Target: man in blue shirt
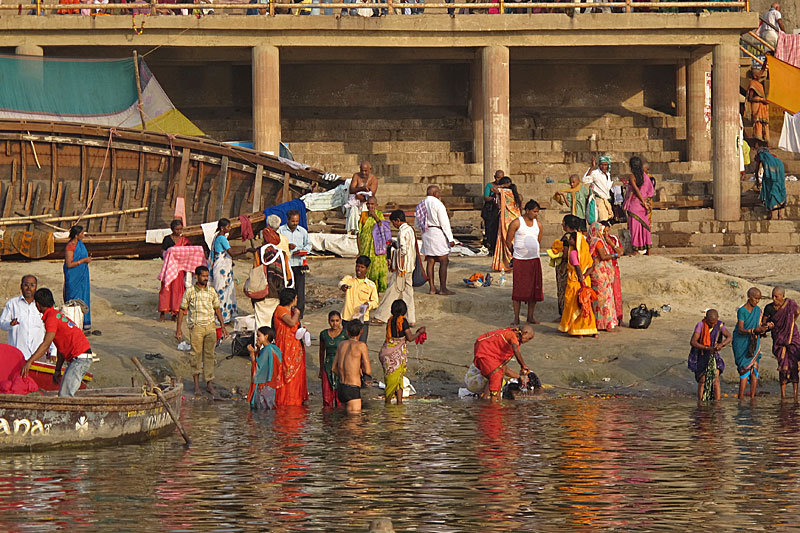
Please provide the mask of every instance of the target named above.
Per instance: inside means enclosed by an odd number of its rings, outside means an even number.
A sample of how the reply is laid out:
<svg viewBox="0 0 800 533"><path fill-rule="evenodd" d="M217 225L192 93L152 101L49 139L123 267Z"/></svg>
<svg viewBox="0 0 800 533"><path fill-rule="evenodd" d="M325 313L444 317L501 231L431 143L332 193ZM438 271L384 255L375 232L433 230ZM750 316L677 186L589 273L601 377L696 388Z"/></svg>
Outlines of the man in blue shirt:
<svg viewBox="0 0 800 533"><path fill-rule="evenodd" d="M303 317L305 302L305 273L308 266L304 266L305 262L305 256L312 250L307 231L299 225L300 215L297 210L291 210L287 212L287 224L279 226L278 233L287 237L289 244L288 246L291 254L289 262L295 281L295 289L297 293L297 305L301 313L301 318Z"/></svg>

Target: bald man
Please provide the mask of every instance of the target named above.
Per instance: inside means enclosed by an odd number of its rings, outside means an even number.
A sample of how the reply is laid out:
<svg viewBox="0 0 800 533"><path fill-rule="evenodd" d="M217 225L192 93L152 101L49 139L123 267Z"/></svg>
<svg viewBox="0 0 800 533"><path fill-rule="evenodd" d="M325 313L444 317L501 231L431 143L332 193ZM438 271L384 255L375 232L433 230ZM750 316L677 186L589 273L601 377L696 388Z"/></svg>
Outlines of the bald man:
<svg viewBox="0 0 800 533"><path fill-rule="evenodd" d="M777 359L781 394L781 398L785 397L786 382L791 382L793 386L793 394L796 401L798 397L798 359L800 359L800 333L797 329L796 319L800 316L800 310L797 303L793 299L786 298L784 287L775 287L772 292L772 303L766 306L764 313L764 320L772 335L773 345L773 353Z"/></svg>
<svg viewBox="0 0 800 533"><path fill-rule="evenodd" d="M732 342L732 335L725 327L724 323L720 321L717 309L708 309L703 320L696 325L690 342L691 348L689 359L689 368L694 371L696 380L698 384L698 400L702 400L705 392L705 378L710 359L713 356L716 363L712 394L715 400L721 399L720 376L725 367L724 362L719 352Z"/></svg>
<svg viewBox="0 0 800 533"><path fill-rule="evenodd" d="M350 181L348 192L350 196L346 205L346 231L349 233L358 233L358 223L361 212L366 210L366 202L368 198L377 194L378 182L376 177L371 170L371 163L365 160L361 162L359 172L354 173Z"/></svg>
<svg viewBox="0 0 800 533"><path fill-rule="evenodd" d="M416 224L422 235L422 244L421 253L426 259L430 294L450 295L455 294L446 288L450 249L455 245L448 215L445 207L440 198L441 191L437 185L430 185L427 189L427 197L416 207ZM440 265L439 272L440 286L437 290L434 278L434 270L436 262Z"/></svg>
<svg viewBox="0 0 800 533"><path fill-rule="evenodd" d="M751 287L747 293L747 301L737 311L737 324L733 334L732 347L740 381L738 396L740 400L744 398L748 381L750 385L750 397L755 398L759 375L758 366L761 356L760 336L769 329L761 324L762 312L758 304L762 296L761 291L756 287Z"/></svg>
<svg viewBox="0 0 800 533"><path fill-rule="evenodd" d="M534 331L532 327L526 324L520 328L507 328L494 331L479 336L474 345L474 357L473 364L480 370L481 374L487 381L482 398L488 398L495 402L499 401L505 367L515 358L520 366L520 375L526 376L529 370L521 355L520 346L534 338Z"/></svg>
<svg viewBox="0 0 800 533"><path fill-rule="evenodd" d="M759 28L759 36L773 47L776 47L778 38L778 29L782 32L786 33L782 20L781 7L779 3L776 2L771 4L771 8L766 12L763 18L768 24L762 22Z"/></svg>

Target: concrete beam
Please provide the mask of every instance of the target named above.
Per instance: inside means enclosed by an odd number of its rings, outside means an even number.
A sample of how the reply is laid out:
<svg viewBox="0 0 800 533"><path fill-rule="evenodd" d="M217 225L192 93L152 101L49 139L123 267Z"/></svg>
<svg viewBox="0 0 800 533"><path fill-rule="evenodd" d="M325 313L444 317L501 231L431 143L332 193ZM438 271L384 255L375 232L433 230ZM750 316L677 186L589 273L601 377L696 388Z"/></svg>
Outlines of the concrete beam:
<svg viewBox="0 0 800 533"><path fill-rule="evenodd" d="M375 18L314 16L302 17L283 15L272 17L247 17L239 15L216 15L199 18L188 16L147 16L147 29L140 35L131 35L130 17L113 15L101 17L3 15L0 19L0 46L16 46L21 42L35 42L41 46L101 46L244 47L263 45L283 45L289 41L295 46L340 47L432 47L451 48L491 46L528 47L669 46L681 47L718 44L725 41L738 42L739 36L758 25L758 13L673 14L669 13L587 14L572 18L564 14L470 15L452 17L432 14L409 17L395 16Z"/></svg>
<svg viewBox="0 0 800 533"><path fill-rule="evenodd" d="M273 46L255 46L252 51L253 108L253 141L255 150L279 155L279 150L281 138L280 111L280 61L278 48Z"/></svg>
<svg viewBox="0 0 800 533"><path fill-rule="evenodd" d="M509 51L507 47L495 46L488 46L481 50L483 109L483 167L484 185L493 181L493 177L496 170L503 170L506 174L510 173L510 121L509 98Z"/></svg>
<svg viewBox="0 0 800 533"><path fill-rule="evenodd" d="M713 185L715 218L720 221L739 221L741 214L741 197L739 161L736 145L736 138L739 132L739 85L740 75L738 46L725 44L715 46L713 50L713 114L712 118L714 147L713 164Z"/></svg>

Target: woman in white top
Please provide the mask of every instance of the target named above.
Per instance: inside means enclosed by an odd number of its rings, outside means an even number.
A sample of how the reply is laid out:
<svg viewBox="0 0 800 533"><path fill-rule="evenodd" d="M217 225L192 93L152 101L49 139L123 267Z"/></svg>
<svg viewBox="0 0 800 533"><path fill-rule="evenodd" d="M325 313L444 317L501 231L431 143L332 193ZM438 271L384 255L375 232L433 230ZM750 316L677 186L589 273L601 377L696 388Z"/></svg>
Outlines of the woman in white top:
<svg viewBox="0 0 800 533"><path fill-rule="evenodd" d="M535 308L537 302L543 301L542 272L541 263L539 255L542 235L541 227L537 219L540 207L536 201L531 200L526 203L523 215L512 222L508 230L506 241L507 245L513 249L513 284L512 299L515 316L513 326L520 324L520 311L522 302L526 302L528 306L527 320L528 324L539 324L534 316Z"/></svg>

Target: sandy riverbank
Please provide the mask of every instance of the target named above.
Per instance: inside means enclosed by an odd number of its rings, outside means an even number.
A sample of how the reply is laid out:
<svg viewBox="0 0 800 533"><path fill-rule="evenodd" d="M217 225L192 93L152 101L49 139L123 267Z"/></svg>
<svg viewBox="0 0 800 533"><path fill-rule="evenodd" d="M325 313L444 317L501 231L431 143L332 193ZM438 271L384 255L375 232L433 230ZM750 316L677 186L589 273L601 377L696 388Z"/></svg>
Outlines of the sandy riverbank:
<svg viewBox="0 0 800 533"><path fill-rule="evenodd" d="M554 269L544 265L545 302L536 309L542 325L536 327L536 339L522 348L526 361L550 388L549 394L575 394L571 389L665 395L692 395L696 384L686 365L690 333L706 308L715 306L728 326L734 327L736 308L744 302L746 289L756 284L766 295L776 283L790 287L789 297L799 297L800 281L797 277L800 255L760 255L746 256L622 257L621 263L626 318L631 307L644 303L650 307L670 306L672 311L654 319L648 331L622 328L615 333L601 333L599 339L569 338L557 332ZM128 358L137 355L155 374L180 376L188 386L191 378L186 355L176 349L175 322L157 322L157 297L160 260L97 260L91 264L93 320L103 335L89 339L102 360L92 366L96 387L130 385L132 375L140 385L143 381ZM446 297L429 295L420 288L417 293L418 324L427 326L429 341L421 348L410 347L410 379L421 394L455 395L471 360L473 343L478 334L511 324L511 284L467 290L460 279L489 268L490 258L458 258L453 259L450 278L457 295ZM304 322L315 334L326 325L327 311L341 308L340 293L334 286L340 277L353 271L353 259L313 258L309 283L309 304ZM55 262L0 263L0 297L4 301L18 293L20 275L32 273L39 277L39 286L51 288L59 301L62 288L62 264ZM218 347L217 383L228 390L246 390L249 379L249 361L240 357L225 359L230 353L229 340ZM767 338L762 361L763 392L777 393L776 369ZM312 402L319 403L318 344L315 340L306 358ZM383 339L383 327L372 326L369 343L375 377L381 375L377 354ZM723 355L729 367L723 375L724 393L734 395L738 381L729 347ZM241 261L236 268L241 311L251 312L250 302L241 292L248 262ZM144 353L162 353L165 359L144 361Z"/></svg>

